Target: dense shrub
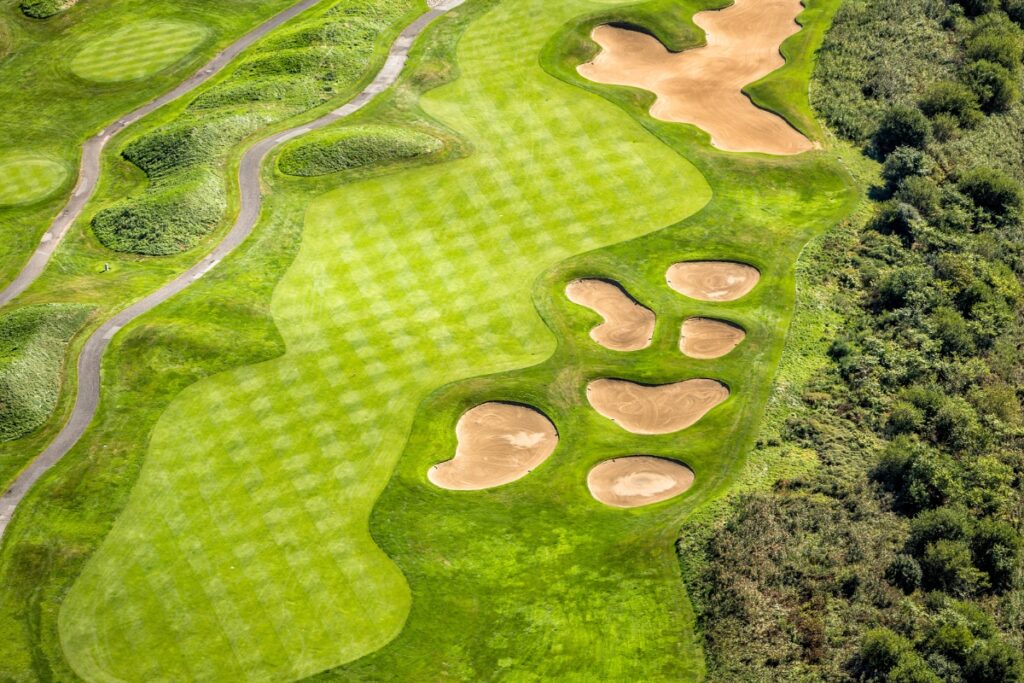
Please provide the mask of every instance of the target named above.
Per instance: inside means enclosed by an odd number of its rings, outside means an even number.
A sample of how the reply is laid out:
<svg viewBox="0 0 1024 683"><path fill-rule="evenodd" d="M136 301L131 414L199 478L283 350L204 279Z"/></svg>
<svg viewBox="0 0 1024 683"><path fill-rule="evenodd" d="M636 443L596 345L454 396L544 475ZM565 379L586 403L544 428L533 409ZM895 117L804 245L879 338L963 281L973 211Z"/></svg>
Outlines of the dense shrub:
<svg viewBox="0 0 1024 683"><path fill-rule="evenodd" d="M53 16L61 12L75 4L79 0L22 0L20 4L21 11L27 16L32 18L43 19Z"/></svg>
<svg viewBox="0 0 1024 683"><path fill-rule="evenodd" d="M927 176L934 172L935 168L934 161L923 151L909 147L898 147L886 158L881 175L886 182L888 190L892 191L906 178L913 176Z"/></svg>
<svg viewBox="0 0 1024 683"><path fill-rule="evenodd" d="M927 144L931 135L931 127L929 121L918 109L905 106L897 106L889 109L883 116L873 136L873 142L877 151L883 158L887 156L899 147L904 147L921 149Z"/></svg>
<svg viewBox="0 0 1024 683"><path fill-rule="evenodd" d="M1012 74L1020 69L1024 47L1020 36L1008 31L985 30L970 38L967 43L967 58L973 61L987 61L1001 65Z"/></svg>
<svg viewBox="0 0 1024 683"><path fill-rule="evenodd" d="M962 83L951 81L942 81L932 85L924 93L919 102L919 106L922 112L933 119L938 115L945 114L954 118L959 125L968 128L974 128L984 119L977 97L973 91Z"/></svg>
<svg viewBox="0 0 1024 683"><path fill-rule="evenodd" d="M36 429L48 419L57 403L65 350L70 340L83 324L90 310L88 306L64 304L50 304L24 307L0 316L0 441L15 439Z"/></svg>
<svg viewBox="0 0 1024 683"><path fill-rule="evenodd" d="M383 126L359 126L317 134L308 139L297 140L285 148L279 157L278 166L283 173L299 176L317 176L350 169L383 164L420 157L439 151L444 146L440 140L426 133L402 128Z"/></svg>
<svg viewBox="0 0 1024 683"><path fill-rule="evenodd" d="M1000 4L1000 0L955 0L961 6L966 14L973 17L989 13L999 8Z"/></svg>
<svg viewBox="0 0 1024 683"><path fill-rule="evenodd" d="M964 70L964 80L977 97L984 111L989 112L1005 111L1015 102L1019 99L1019 90L1012 73L1002 65L984 60L969 63Z"/></svg>
<svg viewBox="0 0 1024 683"><path fill-rule="evenodd" d="M973 201L974 205L994 219L1016 219L1024 208L1024 191L1018 182L1001 172L990 168L978 168L964 174L957 184L959 190Z"/></svg>

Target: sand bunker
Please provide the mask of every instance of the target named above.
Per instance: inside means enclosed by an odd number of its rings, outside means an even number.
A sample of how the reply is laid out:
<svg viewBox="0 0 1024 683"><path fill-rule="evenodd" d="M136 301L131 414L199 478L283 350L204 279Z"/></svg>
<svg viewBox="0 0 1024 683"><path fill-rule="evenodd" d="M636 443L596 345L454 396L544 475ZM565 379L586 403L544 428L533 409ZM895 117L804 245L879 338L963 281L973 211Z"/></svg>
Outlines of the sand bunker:
<svg viewBox="0 0 1024 683"><path fill-rule="evenodd" d="M496 402L488 402L475 407L463 414L456 426L458 445L454 458L433 466L428 473L429 480L437 486L452 490L478 490L502 485L520 479L549 457L557 445L558 437L555 427L541 412L525 406Z"/></svg>
<svg viewBox="0 0 1024 683"><path fill-rule="evenodd" d="M610 506L625 508L637 507L663 501L676 496L690 488L694 480L694 472L680 463L668 459L649 456L629 456L601 462L589 472L587 479L588 488L595 499Z"/></svg>
<svg viewBox="0 0 1024 683"><path fill-rule="evenodd" d="M604 318L605 322L593 328L589 334L597 343L609 349L621 351L632 351L645 348L650 345L653 336L655 324L655 316L652 311L634 301L624 290L617 285L600 279L580 279L569 283L566 288L566 296L572 302L592 309Z"/></svg>
<svg viewBox="0 0 1024 683"><path fill-rule="evenodd" d="M745 264L723 261L693 261L673 264L667 271L667 282L672 289L684 295L698 300L719 302L736 300L750 292L760 279L760 273L757 269Z"/></svg>
<svg viewBox="0 0 1024 683"><path fill-rule="evenodd" d="M595 82L638 87L652 92L658 97L650 112L652 116L662 120L695 124L709 133L715 146L726 151L747 151L777 154L795 154L812 149L814 145L780 116L757 107L742 92L742 88L785 64L780 52L781 43L800 29L794 18L803 10L800 0L738 0L725 10L696 13L693 21L707 33L707 46L672 54L656 39L644 33L606 25L595 27L591 37L602 49L593 61L579 66L578 73Z"/></svg>
<svg viewBox="0 0 1024 683"><path fill-rule="evenodd" d="M613 421L631 433L651 435L672 433L687 428L701 419L708 411L728 398L730 392L726 386L715 380L700 378L659 386L650 386L617 379L600 379L592 381L587 388L588 400L597 412Z"/></svg>
<svg viewBox="0 0 1024 683"><path fill-rule="evenodd" d="M682 325L680 339L680 349L683 354L696 359L709 359L718 358L729 353L745 339L745 331L737 325L724 321L707 318L694 317L686 320Z"/></svg>

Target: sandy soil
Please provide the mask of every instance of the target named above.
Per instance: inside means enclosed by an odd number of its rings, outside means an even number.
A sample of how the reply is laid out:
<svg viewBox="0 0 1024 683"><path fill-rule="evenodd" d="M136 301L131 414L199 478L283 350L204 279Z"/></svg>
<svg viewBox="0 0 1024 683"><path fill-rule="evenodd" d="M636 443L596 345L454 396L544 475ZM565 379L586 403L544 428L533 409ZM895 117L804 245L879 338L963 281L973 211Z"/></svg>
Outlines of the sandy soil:
<svg viewBox="0 0 1024 683"><path fill-rule="evenodd" d="M760 279L759 271L749 265L725 261L691 261L673 264L667 271L667 282L672 289L684 295L698 300L719 302L736 300L750 292Z"/></svg>
<svg viewBox="0 0 1024 683"><path fill-rule="evenodd" d="M648 456L629 456L605 461L595 466L588 474L587 485L594 498L601 502L614 507L631 508L660 502L676 496L690 488L694 480L694 472L680 463L664 458Z"/></svg>
<svg viewBox="0 0 1024 683"><path fill-rule="evenodd" d="M729 353L745 339L745 331L738 326L728 322L707 318L694 317L686 320L682 325L680 339L680 349L683 354L696 359L711 359L720 357Z"/></svg>
<svg viewBox="0 0 1024 683"><path fill-rule="evenodd" d="M733 5L723 10L696 13L693 21L707 33L707 45L679 53L671 53L656 39L644 33L606 25L595 27L591 37L603 49L593 61L579 66L578 73L595 82L638 87L655 93L657 99L650 111L652 116L662 120L695 124L709 133L715 146L726 151L795 154L812 149L814 144L778 115L756 107L741 89L782 66L784 61L779 50L782 42L800 29L794 18L803 10L800 0L737 0Z"/></svg>
<svg viewBox="0 0 1024 683"><path fill-rule="evenodd" d="M621 287L613 283L597 279L580 279L569 283L566 288L566 296L570 301L592 309L604 318L605 322L593 328L590 335L597 343L612 350L625 351L639 350L649 346L653 336L655 324L655 316L652 311L634 301Z"/></svg>
<svg viewBox="0 0 1024 683"><path fill-rule="evenodd" d="M649 386L616 379L600 379L592 381L587 388L587 398L596 411L632 433L653 435L671 433L687 428L695 423L714 407L729 398L729 389L716 380L700 378L659 386Z"/></svg>
<svg viewBox="0 0 1024 683"><path fill-rule="evenodd" d="M541 412L525 406L496 402L488 402L475 407L463 414L456 426L458 446L453 459L434 465L428 472L428 479L437 486L452 490L478 490L506 484L523 477L549 457L557 445L558 435L554 426Z"/></svg>

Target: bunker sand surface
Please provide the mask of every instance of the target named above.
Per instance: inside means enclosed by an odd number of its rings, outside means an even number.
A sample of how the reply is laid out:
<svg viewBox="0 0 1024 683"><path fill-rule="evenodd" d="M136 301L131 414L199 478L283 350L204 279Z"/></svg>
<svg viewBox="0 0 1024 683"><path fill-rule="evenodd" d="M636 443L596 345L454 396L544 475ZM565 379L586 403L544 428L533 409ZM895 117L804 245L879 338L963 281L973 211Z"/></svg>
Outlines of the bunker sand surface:
<svg viewBox="0 0 1024 683"><path fill-rule="evenodd" d="M751 291L760 279L760 273L757 269L745 264L723 261L692 261L673 264L668 270L666 276L668 285L676 291L686 296L703 301L719 302L732 301L741 298Z"/></svg>
<svg viewBox="0 0 1024 683"><path fill-rule="evenodd" d="M673 433L693 425L713 408L728 398L730 390L723 384L713 379L699 378L664 385L650 386L619 379L596 379L587 386L587 399L598 413L612 420L624 429L635 434L655 435Z"/></svg>
<svg viewBox="0 0 1024 683"><path fill-rule="evenodd" d="M694 22L707 33L707 45L678 53L669 52L656 38L641 32L605 25L596 27L591 34L602 50L592 61L577 67L581 75L595 82L636 87L653 92L657 98L649 113L657 119L696 125L710 134L714 146L727 151L791 155L814 149L814 144L778 115L755 106L741 90L785 64L780 49L782 41L801 30L795 19L803 10L800 0L738 0L725 10L700 12L694 16Z"/></svg>
<svg viewBox="0 0 1024 683"><path fill-rule="evenodd" d="M604 318L605 322L593 328L590 333L591 338L600 345L613 350L622 351L633 351L643 349L649 346L653 336L656 319L652 311L636 302L619 286L613 283L598 279L580 279L569 283L566 288L566 296L570 301L593 310Z"/></svg>
<svg viewBox="0 0 1024 683"><path fill-rule="evenodd" d="M479 490L507 484L523 477L549 457L558 444L558 434L550 420L537 410L521 405L497 402L488 402L475 407L463 414L456 426L458 445L454 458L433 466L428 472L428 479L437 486L452 490Z"/></svg>
<svg viewBox="0 0 1024 683"><path fill-rule="evenodd" d="M680 339L680 350L683 354L696 359L714 359L728 354L742 342L746 335L745 331L737 325L724 321L707 318L696 317L685 320L682 325Z"/></svg>
<svg viewBox="0 0 1024 683"><path fill-rule="evenodd" d="M664 501L681 494L692 486L694 479L694 471L680 463L664 458L649 456L628 456L609 460L597 464L589 473L587 479L588 488L595 499L609 506L624 508L638 507Z"/></svg>

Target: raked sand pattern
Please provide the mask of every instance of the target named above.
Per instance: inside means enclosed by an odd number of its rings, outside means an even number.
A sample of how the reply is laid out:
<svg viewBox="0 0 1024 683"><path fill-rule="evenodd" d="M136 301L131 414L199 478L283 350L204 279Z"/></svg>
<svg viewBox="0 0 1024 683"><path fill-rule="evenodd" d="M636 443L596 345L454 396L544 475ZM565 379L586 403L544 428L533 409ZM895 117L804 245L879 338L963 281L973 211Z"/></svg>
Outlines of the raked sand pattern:
<svg viewBox="0 0 1024 683"><path fill-rule="evenodd" d="M470 158L360 182L319 197L308 209L300 254L274 293L273 316L289 348L286 356L205 379L182 393L159 420L130 503L65 600L60 627L66 653L79 674L87 678L294 679L366 655L393 639L402 627L410 606L405 578L367 533L369 513L401 453L415 408L430 390L456 379L529 365L549 356L555 340L534 309L529 288L539 273L571 255L641 235L688 217L708 201L710 190L698 171L613 104L546 75L536 60L540 49L563 24L594 6L582 0L557 3L527 0L501 4L473 23L459 44L460 80L430 93L423 102L427 111L469 139L476 151ZM159 618L163 614L190 614L186 621Z"/></svg>

